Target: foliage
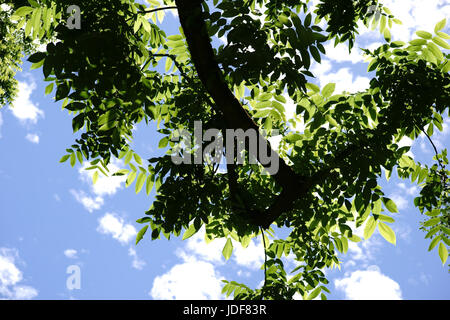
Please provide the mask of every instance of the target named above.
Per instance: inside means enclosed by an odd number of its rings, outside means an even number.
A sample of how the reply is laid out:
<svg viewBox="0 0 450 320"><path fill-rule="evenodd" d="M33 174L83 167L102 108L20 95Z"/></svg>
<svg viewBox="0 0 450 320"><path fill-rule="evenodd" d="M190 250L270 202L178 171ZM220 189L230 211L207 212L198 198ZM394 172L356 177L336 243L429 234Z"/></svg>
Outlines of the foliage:
<svg viewBox="0 0 450 320"><path fill-rule="evenodd" d="M12 102L17 93L17 82L14 78L16 71L20 69L21 61L23 54L30 54L35 48L35 47L30 38L25 37L24 32L19 24L14 23L11 19L11 15L14 9L13 4L5 2L0 9L0 94L0 106L7 104ZM16 1L16 8L26 5L27 1Z"/></svg>
<svg viewBox="0 0 450 320"><path fill-rule="evenodd" d="M25 30L26 36L49 42L45 51L29 56L34 67L42 67L48 94L56 88L54 95L73 116L73 131L82 131L81 136L62 159L71 163L89 161L96 180L99 174L127 175L126 186L135 185L136 192L156 190L156 198L144 217L136 221L145 225L136 238L138 243L151 232L151 239L182 235L185 240L204 227L207 242L220 237L228 239L222 253L228 260L233 250L232 238L246 247L252 238L262 236L265 244L265 282L262 288L252 289L242 284L226 281L222 292L238 299L290 299L297 293L306 299L326 298L328 280L322 270L339 265L338 254L348 251L348 241L361 241L350 226L365 224L364 238L368 239L377 228L386 241L396 244L396 237L389 224L395 221L389 214L397 211L395 203L385 195L377 181L384 170L389 176L395 169L400 177L418 183L422 190L414 204L427 216L422 225L431 241L430 250L439 245L439 254L444 264L448 255L449 238L447 154L445 150L434 157L438 164L431 167L416 162L407 155L409 147L399 147L398 142L404 137L415 139L423 132L430 140L435 128L442 130L443 116L448 112L450 85L447 34L442 31L446 21L437 23L434 34L418 30L418 38L407 43L391 40L390 27L399 22L379 1L340 1L322 0L314 13L308 1L243 0L203 1L183 0L158 2L151 0L148 7L130 0L70 1L81 8L82 28L71 30L66 27L66 2L53 0L30 1L30 5L17 9L13 17ZM183 128L193 132L194 121L203 121L203 130L232 128L278 130L283 134L279 149L280 171L273 176L265 175L261 164L228 165L225 173L204 159L201 165L174 165L170 156L181 147L173 140ZM363 92L334 94L335 84L329 84L322 89L311 82L311 61L319 62L326 53L324 45L327 41L355 43L357 21L379 29L387 42L374 51L364 50L370 59L368 72L376 71L369 88ZM145 161L130 148L133 126L144 120L157 122L159 133L164 135L158 146L167 150L167 155ZM178 6L181 26L179 34L167 35L159 26L164 17L166 6ZM111 174L106 167L112 157L120 157L129 168ZM291 234L283 239L267 238L273 232L272 225L289 230ZM283 258L293 255L298 266L288 275L284 267ZM296 117L286 120L287 95L296 105ZM210 38L226 37L228 43L212 48ZM183 152L195 152L193 146L181 146ZM323 21L328 25L325 30L318 25ZM295 129L304 123L304 130Z"/></svg>

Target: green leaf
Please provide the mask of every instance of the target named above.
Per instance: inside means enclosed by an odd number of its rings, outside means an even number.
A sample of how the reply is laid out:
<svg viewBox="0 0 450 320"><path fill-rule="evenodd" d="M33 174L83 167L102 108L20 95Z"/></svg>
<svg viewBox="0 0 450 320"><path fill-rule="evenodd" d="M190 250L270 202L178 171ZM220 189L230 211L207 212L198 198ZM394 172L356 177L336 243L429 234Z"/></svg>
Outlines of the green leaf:
<svg viewBox="0 0 450 320"><path fill-rule="evenodd" d="M379 222L378 224L378 228L380 232L381 235L389 242L395 245L396 243L396 237L394 232L389 226L382 222Z"/></svg>
<svg viewBox="0 0 450 320"><path fill-rule="evenodd" d="M366 240L368 240L372 235L375 230L377 223L373 217L372 216L367 220L366 225L364 229L364 235L363 235Z"/></svg>
<svg viewBox="0 0 450 320"><path fill-rule="evenodd" d="M28 58L29 63L30 62L33 63L37 63L45 59L46 57L46 53L42 52L37 52L33 54Z"/></svg>
<svg viewBox="0 0 450 320"><path fill-rule="evenodd" d="M76 157L75 153L71 153L70 158L70 163L72 167L74 167L76 163Z"/></svg>
<svg viewBox="0 0 450 320"><path fill-rule="evenodd" d="M389 216L383 214L379 214L378 216L377 214L377 220L384 221L390 223L394 223L395 221L395 219Z"/></svg>
<svg viewBox="0 0 450 320"><path fill-rule="evenodd" d="M146 174L142 172L141 172L138 177L136 183L135 190L136 194L140 192L144 185L146 177Z"/></svg>
<svg viewBox="0 0 450 320"><path fill-rule="evenodd" d="M51 84L50 82L50 84L46 86L45 91L45 95L47 95L51 93L53 89L54 85L53 81Z"/></svg>
<svg viewBox="0 0 450 320"><path fill-rule="evenodd" d="M391 31L390 33L389 29L384 29L383 34L384 37L387 42L390 42L391 40Z"/></svg>
<svg viewBox="0 0 450 320"><path fill-rule="evenodd" d="M345 237L341 237L341 241L342 245L343 253L346 253L348 250L348 239Z"/></svg>
<svg viewBox="0 0 450 320"><path fill-rule="evenodd" d="M150 174L147 178L146 185L146 194L149 195L153 187L154 181L153 182L153 178Z"/></svg>
<svg viewBox="0 0 450 320"><path fill-rule="evenodd" d="M260 109L262 110L258 110L253 116L253 117L258 118L265 118L271 113L271 109Z"/></svg>
<svg viewBox="0 0 450 320"><path fill-rule="evenodd" d="M188 227L188 228L183 235L182 240L185 240L191 237L196 233L197 233L198 229L197 231L193 223Z"/></svg>
<svg viewBox="0 0 450 320"><path fill-rule="evenodd" d="M95 184L97 182L99 174L98 171L95 171L93 174L92 181L93 179L93 184Z"/></svg>
<svg viewBox="0 0 450 320"><path fill-rule="evenodd" d="M444 19L442 20L436 24L434 29L435 33L439 32L440 30L444 29L444 28L446 24L446 19Z"/></svg>
<svg viewBox="0 0 450 320"><path fill-rule="evenodd" d="M24 6L19 8L14 12L14 15L19 16L25 16L32 12L33 10L33 8L32 7Z"/></svg>
<svg viewBox="0 0 450 320"><path fill-rule="evenodd" d="M448 251L445 245L441 242L438 249L439 255L441 259L443 265L444 265L448 257Z"/></svg>
<svg viewBox="0 0 450 320"><path fill-rule="evenodd" d="M60 160L59 162L62 163L66 162L70 157L70 155L64 155Z"/></svg>
<svg viewBox="0 0 450 320"><path fill-rule="evenodd" d="M335 90L336 84L334 83L329 83L324 87L322 91L322 95L324 98L328 98L332 95Z"/></svg>
<svg viewBox="0 0 450 320"><path fill-rule="evenodd" d="M142 218L141 218L137 220L136 219L136 223L140 223L141 224L146 223L151 221L151 218L149 217L144 217Z"/></svg>
<svg viewBox="0 0 450 320"><path fill-rule="evenodd" d="M431 242L428 248L428 251L430 251L434 249L434 248L441 239L443 237L440 235L436 237L431 241Z"/></svg>
<svg viewBox="0 0 450 320"><path fill-rule="evenodd" d="M159 142L158 146L159 148L163 148L167 147L169 141L168 137L163 137L165 138L162 138Z"/></svg>
<svg viewBox="0 0 450 320"><path fill-rule="evenodd" d="M385 206L389 211L393 213L397 213L398 211L398 209L394 201L388 198L383 197L383 202Z"/></svg>
<svg viewBox="0 0 450 320"><path fill-rule="evenodd" d="M424 31L417 31L416 34L420 37L424 39L432 39L432 34L428 32Z"/></svg>
<svg viewBox="0 0 450 320"><path fill-rule="evenodd" d="M316 92L314 93L318 93L320 92L320 88L316 85L312 83L306 83L306 87L310 90Z"/></svg>
<svg viewBox="0 0 450 320"><path fill-rule="evenodd" d="M440 218L438 217L434 218L433 218L429 220L424 223L423 224L424 227L430 227L435 225L439 223L440 222Z"/></svg>
<svg viewBox="0 0 450 320"><path fill-rule="evenodd" d="M378 199L378 200L374 202L373 207L373 211L372 209L373 214L379 214L381 213L382 203L381 199Z"/></svg>
<svg viewBox="0 0 450 320"><path fill-rule="evenodd" d="M353 233L352 237L347 238L351 241L356 243L362 241L362 239L358 236L354 234Z"/></svg>
<svg viewBox="0 0 450 320"><path fill-rule="evenodd" d="M77 151L76 154L77 158L81 165L83 162L83 156L81 152L79 151Z"/></svg>
<svg viewBox="0 0 450 320"><path fill-rule="evenodd" d="M132 184L136 177L137 173L133 171L129 174L129 175L126 181L126 187L130 186Z"/></svg>
<svg viewBox="0 0 450 320"><path fill-rule="evenodd" d="M316 60L319 64L321 61L321 57L320 53L316 47L314 46L310 46L309 49L315 61Z"/></svg>
<svg viewBox="0 0 450 320"><path fill-rule="evenodd" d="M428 40L422 39L415 39L408 42L413 46L419 46L426 45L427 41Z"/></svg>
<svg viewBox="0 0 450 320"><path fill-rule="evenodd" d="M166 58L165 67L165 72L167 72L171 69L173 62L171 58L169 57Z"/></svg>
<svg viewBox="0 0 450 320"><path fill-rule="evenodd" d="M228 260L231 256L233 250L233 246L232 242L230 238L228 238L226 243L223 249L222 253L225 259Z"/></svg>
<svg viewBox="0 0 450 320"><path fill-rule="evenodd" d="M435 37L432 39L434 43L435 43L441 47L446 49L450 49L450 45L446 44L448 43L442 39L438 37Z"/></svg>
<svg viewBox="0 0 450 320"><path fill-rule="evenodd" d="M316 298L320 293L322 289L320 288L322 287L319 287L314 290L307 296L306 300L312 300Z"/></svg>
<svg viewBox="0 0 450 320"><path fill-rule="evenodd" d="M127 165L131 160L133 156L133 153L130 149L126 154L124 161L124 164Z"/></svg>
<svg viewBox="0 0 450 320"><path fill-rule="evenodd" d="M136 33L140 28L142 24L142 22L140 18L140 17L137 19L136 20L133 27L133 32Z"/></svg>
<svg viewBox="0 0 450 320"><path fill-rule="evenodd" d="M143 238L143 237L147 231L147 230L149 226L147 225L143 227L138 233L136 237L136 246Z"/></svg>
<svg viewBox="0 0 450 320"><path fill-rule="evenodd" d="M427 42L427 47L432 54L436 57L438 61L440 61L444 59L444 57L442 52L433 42L429 42L428 44Z"/></svg>
<svg viewBox="0 0 450 320"><path fill-rule="evenodd" d="M448 40L449 38L450 40L450 35L447 34L447 33L439 31L440 32L436 32L436 36L437 34L440 38Z"/></svg>

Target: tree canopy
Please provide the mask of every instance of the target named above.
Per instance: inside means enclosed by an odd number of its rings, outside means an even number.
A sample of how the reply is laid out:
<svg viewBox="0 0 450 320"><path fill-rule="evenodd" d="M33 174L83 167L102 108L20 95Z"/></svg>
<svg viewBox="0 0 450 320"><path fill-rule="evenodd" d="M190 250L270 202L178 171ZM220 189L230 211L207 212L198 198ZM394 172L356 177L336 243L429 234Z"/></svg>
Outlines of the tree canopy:
<svg viewBox="0 0 450 320"><path fill-rule="evenodd" d="M368 239L377 228L386 241L396 244L396 237L389 224L394 222L395 203L384 194L376 179L396 171L401 178L417 183L422 190L414 202L425 217L421 225L430 241L430 250L436 247L444 265L448 256L449 236L449 187L446 150L438 151L431 140L435 129L442 130L443 118L449 114L450 86L449 35L443 32L446 20L438 22L434 30L416 32L416 39L409 42L392 41L390 30L393 23L402 23L378 0L321 0L315 8L308 0L245 0L241 1L149 0L149 6L130 0L40 0L12 1L10 16L0 16L0 30L7 35L0 43L2 69L16 67L24 47L14 34L22 32L26 41L46 44L45 50L36 52L27 58L35 68L42 68L44 79L49 82L45 94L53 94L73 118L73 131L82 133L60 161L74 164L90 161L89 170L95 170L94 183L99 174L127 175L126 186L135 185L136 192L156 190L157 194L149 210L136 222L143 225L135 241L183 235L185 240L204 227L207 242L221 237L228 239L222 253L228 260L233 250L232 238L246 247L255 236L265 239L264 286L253 289L233 281L224 283L224 292L238 299L291 299L296 293L307 299L326 296L328 281L323 270L339 265L338 254L348 251L348 241L361 241L352 228L365 225L364 238ZM363 50L370 61L367 72L374 76L367 91L335 94L332 82L322 88L313 83L312 63L319 63L326 54L324 43L348 43L351 50L358 35L358 22L380 29L386 42L375 50ZM258 134L257 153L246 144L244 163L235 163L236 153L224 167L204 156L199 164L173 163L173 154L195 154L205 141L192 141L191 146L177 142L182 129L194 134L195 121L201 121L203 133L212 128L222 132L221 139L226 140L225 129L252 130ZM158 123L158 133L165 135L158 146L168 151L165 155L144 160L150 155L137 154L130 146L134 126L142 121ZM397 144L403 137L415 138L424 133L435 149L435 164L430 166L417 162L406 154L410 149ZM181 26L178 34L167 34L160 26L167 9L176 9ZM13 72L3 73L0 82L0 103L6 103L13 95ZM270 175L259 150L271 150L278 164L277 171ZM67 20L75 18L67 10L70 4L80 7L81 28L70 28ZM122 159L129 168L109 173L107 167L113 156ZM284 268L282 256L294 256L297 266L290 275ZM296 104L295 117L286 117L286 96ZM275 227L290 231L288 237L268 239ZM280 146L275 149L270 142L275 133L281 133ZM218 37L226 39L225 44L217 44Z"/></svg>

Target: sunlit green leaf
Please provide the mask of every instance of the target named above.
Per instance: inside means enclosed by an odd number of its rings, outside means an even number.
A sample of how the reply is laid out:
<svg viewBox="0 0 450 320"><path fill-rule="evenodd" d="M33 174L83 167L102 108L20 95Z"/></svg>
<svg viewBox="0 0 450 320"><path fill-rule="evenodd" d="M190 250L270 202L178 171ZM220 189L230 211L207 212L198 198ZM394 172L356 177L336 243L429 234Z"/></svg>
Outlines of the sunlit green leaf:
<svg viewBox="0 0 450 320"><path fill-rule="evenodd" d="M379 222L378 224L378 228L380 232L381 235L389 242L395 245L396 243L396 237L394 232L389 226L382 222Z"/></svg>
<svg viewBox="0 0 450 320"><path fill-rule="evenodd" d="M442 265L444 265L448 257L448 251L445 245L441 242L439 246L438 252L442 262Z"/></svg>
<svg viewBox="0 0 450 320"><path fill-rule="evenodd" d="M228 260L231 256L233 250L233 246L232 242L230 238L228 238L224 247L222 251L222 253L225 259Z"/></svg>
<svg viewBox="0 0 450 320"><path fill-rule="evenodd" d="M144 226L137 234L136 239L136 245L142 240L145 234L146 233L149 226L148 225Z"/></svg>

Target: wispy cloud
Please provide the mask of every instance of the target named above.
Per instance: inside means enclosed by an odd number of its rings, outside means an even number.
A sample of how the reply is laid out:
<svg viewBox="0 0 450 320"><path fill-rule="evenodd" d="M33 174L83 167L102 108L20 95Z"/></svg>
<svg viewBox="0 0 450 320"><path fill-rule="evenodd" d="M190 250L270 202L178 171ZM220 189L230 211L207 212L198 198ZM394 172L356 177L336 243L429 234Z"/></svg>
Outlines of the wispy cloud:
<svg viewBox="0 0 450 320"><path fill-rule="evenodd" d="M222 275L216 271L214 265L209 262L199 260L192 256L185 256L185 261L172 267L168 272L154 279L152 288L149 294L153 299L176 300L184 299L195 300L202 300L211 299L216 300L221 298L221 292L222 286L221 279L223 279Z"/></svg>
<svg viewBox="0 0 450 320"><path fill-rule="evenodd" d="M128 251L129 256L130 256L133 258L132 263L132 267L138 270L142 270L145 267L146 263L146 262L138 257L136 250L132 247L130 247Z"/></svg>
<svg viewBox="0 0 450 320"><path fill-rule="evenodd" d="M351 72L349 68L342 68L336 71L332 69L332 65L330 60L324 59L321 64L315 64L312 68L312 72L318 79L322 87L329 83L336 83L335 93L341 93L344 91L353 93L354 92L363 91L370 87L370 79L366 77L356 76Z"/></svg>
<svg viewBox="0 0 450 320"><path fill-rule="evenodd" d="M9 299L18 299L16 300L32 299L38 295L38 291L33 287L21 284L23 280L23 274L21 270L17 267L18 258L19 258L17 249L4 248L0 248L0 298Z"/></svg>
<svg viewBox="0 0 450 320"><path fill-rule="evenodd" d="M104 202L103 198L99 196L93 197L88 196L85 192L81 190L77 191L71 188L70 192L73 196L77 202L81 203L87 211L92 213L94 210L98 210L103 206Z"/></svg>
<svg viewBox="0 0 450 320"><path fill-rule="evenodd" d="M334 280L334 284L337 290L343 292L345 299L356 300L402 300L402 294L400 286L396 281L383 274L378 266L371 266L364 270L358 270L351 273L347 273L344 278Z"/></svg>
<svg viewBox="0 0 450 320"><path fill-rule="evenodd" d="M113 158L108 166L108 169L110 173L110 176L106 176L100 173L97 181L94 185L92 182L92 177L94 173L94 170L84 170L90 166L89 163L85 163L79 170L80 179L91 187L92 192L99 196L114 195L119 190L123 187L123 185L126 180L126 176L111 176L115 172L123 168L123 161Z"/></svg>
<svg viewBox="0 0 450 320"><path fill-rule="evenodd" d="M74 249L66 249L64 252L64 254L67 258L72 259L77 259L78 257L78 251Z"/></svg>
<svg viewBox="0 0 450 320"><path fill-rule="evenodd" d="M18 94L13 104L9 108L12 112L13 115L23 123L30 123L35 124L39 118L44 118L44 112L38 108L38 105L31 100L31 96L32 92L36 89L36 84L32 81L26 82L18 81Z"/></svg>
<svg viewBox="0 0 450 320"><path fill-rule="evenodd" d="M135 228L133 225L125 223L124 219L114 213L107 213L99 219L99 224L97 228L97 231L103 234L106 234L111 236L122 244L127 244L134 238L137 233Z"/></svg>
<svg viewBox="0 0 450 320"><path fill-rule="evenodd" d="M37 134L33 134L29 133L30 134L27 134L25 138L30 142L35 144L39 144L40 138Z"/></svg>

